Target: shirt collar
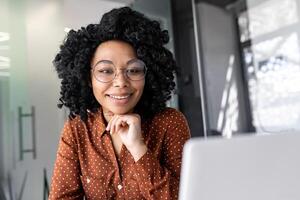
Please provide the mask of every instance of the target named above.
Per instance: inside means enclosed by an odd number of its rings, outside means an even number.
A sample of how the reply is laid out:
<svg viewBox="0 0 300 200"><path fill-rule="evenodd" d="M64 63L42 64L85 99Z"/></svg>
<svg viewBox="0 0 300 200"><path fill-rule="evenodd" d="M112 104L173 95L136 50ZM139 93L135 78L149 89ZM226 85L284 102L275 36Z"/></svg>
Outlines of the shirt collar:
<svg viewBox="0 0 300 200"><path fill-rule="evenodd" d="M101 137L105 132L106 127L105 123L106 124L101 107L94 113L90 112L89 112L91 116L91 121L92 129L95 135L96 135Z"/></svg>

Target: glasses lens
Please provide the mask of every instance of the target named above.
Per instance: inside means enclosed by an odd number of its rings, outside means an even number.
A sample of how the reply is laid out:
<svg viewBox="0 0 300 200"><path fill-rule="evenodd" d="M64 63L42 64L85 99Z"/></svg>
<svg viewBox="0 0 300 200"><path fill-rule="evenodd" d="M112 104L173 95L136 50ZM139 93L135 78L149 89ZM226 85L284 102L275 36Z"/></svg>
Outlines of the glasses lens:
<svg viewBox="0 0 300 200"><path fill-rule="evenodd" d="M139 80L143 79L146 73L146 69L145 65L142 61L138 60L136 60L128 64L126 71L126 73L127 77L131 80Z"/></svg>
<svg viewBox="0 0 300 200"><path fill-rule="evenodd" d="M113 80L115 75L115 70L113 64L110 63L100 62L95 67L93 72L96 79L101 82L109 82Z"/></svg>

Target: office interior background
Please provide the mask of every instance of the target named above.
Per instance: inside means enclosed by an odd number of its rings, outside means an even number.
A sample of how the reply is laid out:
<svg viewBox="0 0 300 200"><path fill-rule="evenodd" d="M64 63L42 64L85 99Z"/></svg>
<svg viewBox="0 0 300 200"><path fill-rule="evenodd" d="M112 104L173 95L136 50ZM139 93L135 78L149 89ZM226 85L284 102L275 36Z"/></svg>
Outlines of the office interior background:
<svg viewBox="0 0 300 200"><path fill-rule="evenodd" d="M169 30L170 41L167 47L173 52L180 71L176 78L177 87L168 105L177 108L184 113L188 120L192 137L221 137L228 138L241 134L274 134L282 132L295 132L300 130L300 39L300 0L131 0L91 0L87 1L77 0L0 0L0 199L38 200L47 198L59 138L63 124L69 112L65 109L61 110L57 108L60 85L52 61L67 32L71 29L78 29L86 24L98 22L103 14L113 8L127 5L160 22L162 27Z"/></svg>

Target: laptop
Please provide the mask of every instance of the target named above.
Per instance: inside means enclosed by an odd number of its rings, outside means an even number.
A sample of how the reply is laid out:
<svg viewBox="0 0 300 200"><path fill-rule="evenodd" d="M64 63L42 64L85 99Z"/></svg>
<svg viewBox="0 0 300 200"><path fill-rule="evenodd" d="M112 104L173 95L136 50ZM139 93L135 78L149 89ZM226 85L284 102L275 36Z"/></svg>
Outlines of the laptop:
<svg viewBox="0 0 300 200"><path fill-rule="evenodd" d="M205 140L200 138L192 138L184 146L179 195L179 200L300 200L300 133L279 133L277 134L256 134L237 136L230 139L225 139L220 137L210 138Z"/></svg>

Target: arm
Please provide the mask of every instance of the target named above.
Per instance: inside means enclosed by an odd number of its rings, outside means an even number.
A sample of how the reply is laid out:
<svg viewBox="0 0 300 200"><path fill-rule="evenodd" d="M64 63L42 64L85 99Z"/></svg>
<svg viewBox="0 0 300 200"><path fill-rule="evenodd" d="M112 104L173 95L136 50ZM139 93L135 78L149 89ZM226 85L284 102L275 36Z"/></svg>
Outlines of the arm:
<svg viewBox="0 0 300 200"><path fill-rule="evenodd" d="M178 199L179 181L180 175L182 154L183 148L184 143L190 138L190 132L185 117L179 112L174 112L172 122L170 122L166 131L162 149L163 153L163 159L161 162L155 158L149 150L136 162L134 167L135 175L140 185L140 189L143 196L147 199L159 200L160 199Z"/></svg>
<svg viewBox="0 0 300 200"><path fill-rule="evenodd" d="M49 200L58 200L56 199L64 200L68 199L69 200L82 200L84 195L80 179L80 168L78 156L76 147L75 138L72 131L72 127L69 120L67 121L64 126L60 140L56 159L51 184L50 192L49 196Z"/></svg>

